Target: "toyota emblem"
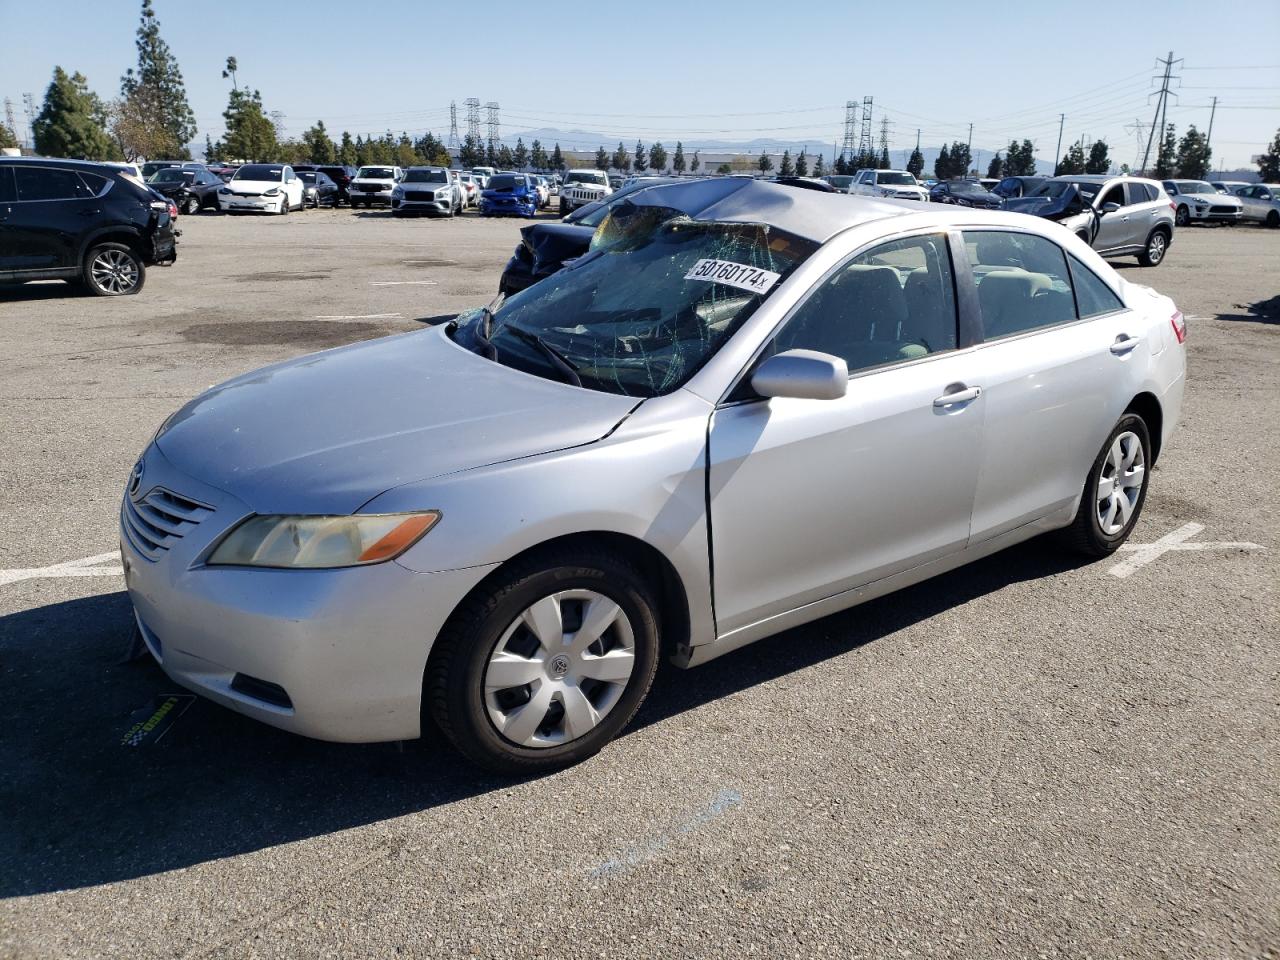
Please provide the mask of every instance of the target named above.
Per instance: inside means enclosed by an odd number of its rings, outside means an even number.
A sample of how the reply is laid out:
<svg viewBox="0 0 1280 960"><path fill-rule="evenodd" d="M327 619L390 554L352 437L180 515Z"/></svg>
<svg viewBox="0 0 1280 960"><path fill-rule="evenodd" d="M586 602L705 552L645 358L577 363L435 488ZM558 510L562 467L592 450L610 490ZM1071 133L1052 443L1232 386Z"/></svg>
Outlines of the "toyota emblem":
<svg viewBox="0 0 1280 960"><path fill-rule="evenodd" d="M135 497L139 491L145 468L144 461L140 458L135 464L131 472L128 483L128 492L131 497Z"/></svg>

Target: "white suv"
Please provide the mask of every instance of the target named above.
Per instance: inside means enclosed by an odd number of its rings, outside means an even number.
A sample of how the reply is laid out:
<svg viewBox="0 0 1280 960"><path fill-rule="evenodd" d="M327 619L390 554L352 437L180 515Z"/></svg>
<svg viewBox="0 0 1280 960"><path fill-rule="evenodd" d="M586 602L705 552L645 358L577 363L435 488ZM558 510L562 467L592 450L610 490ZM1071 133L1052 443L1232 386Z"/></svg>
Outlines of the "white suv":
<svg viewBox="0 0 1280 960"><path fill-rule="evenodd" d="M876 197L917 200L923 202L929 199L928 192L908 170L863 169L858 171L848 189L849 193Z"/></svg>
<svg viewBox="0 0 1280 960"><path fill-rule="evenodd" d="M575 169L567 172L559 195L559 212L562 217L579 207L598 201L614 193L607 175L603 170L589 169Z"/></svg>
<svg viewBox="0 0 1280 960"><path fill-rule="evenodd" d="M404 178L404 170L398 166L382 165L370 165L359 168L349 187L350 203L353 209L361 205L371 207L376 204L391 206L393 188Z"/></svg>

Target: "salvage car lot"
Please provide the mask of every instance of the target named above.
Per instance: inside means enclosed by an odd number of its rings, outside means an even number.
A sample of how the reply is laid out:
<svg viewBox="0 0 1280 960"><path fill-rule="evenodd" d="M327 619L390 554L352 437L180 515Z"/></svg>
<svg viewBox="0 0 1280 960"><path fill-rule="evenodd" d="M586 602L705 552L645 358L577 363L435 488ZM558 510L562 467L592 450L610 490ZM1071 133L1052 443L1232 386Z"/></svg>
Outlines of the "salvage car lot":
<svg viewBox="0 0 1280 960"><path fill-rule="evenodd" d="M120 663L131 624L121 579L110 570L120 489L138 453L169 411L207 385L272 361L363 338L416 329L491 298L520 221L392 221L388 214L320 210L283 218L184 217L179 263L153 272L141 296L108 302L75 295L56 283L0 291L3 534L0 541L0 759L7 773L0 797L0 956L467 955L809 955L835 944L847 955L1261 956L1278 941L1276 615L1280 388L1275 233L1245 228L1182 229L1162 267L1123 273L1172 296L1190 318L1189 381L1181 428L1164 453L1133 543L1168 545L1081 567L1036 543L756 645L692 672L664 671L630 733L580 767L516 785L478 774L439 743L347 747L299 740L198 700L155 742L121 746L158 695L177 691L151 662Z"/></svg>

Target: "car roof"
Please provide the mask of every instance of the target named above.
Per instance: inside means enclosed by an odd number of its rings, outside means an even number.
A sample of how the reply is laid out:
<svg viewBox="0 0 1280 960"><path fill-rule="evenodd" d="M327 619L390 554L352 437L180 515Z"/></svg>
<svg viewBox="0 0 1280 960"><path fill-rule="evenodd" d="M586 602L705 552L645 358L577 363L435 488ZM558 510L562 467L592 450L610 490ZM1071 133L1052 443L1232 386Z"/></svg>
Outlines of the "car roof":
<svg viewBox="0 0 1280 960"><path fill-rule="evenodd" d="M919 202L881 200L846 194L820 192L746 177L724 177L652 186L635 194L630 199L633 204L670 207L681 211L696 220L744 223L765 223L798 236L821 242L848 228L865 222L920 211Z"/></svg>

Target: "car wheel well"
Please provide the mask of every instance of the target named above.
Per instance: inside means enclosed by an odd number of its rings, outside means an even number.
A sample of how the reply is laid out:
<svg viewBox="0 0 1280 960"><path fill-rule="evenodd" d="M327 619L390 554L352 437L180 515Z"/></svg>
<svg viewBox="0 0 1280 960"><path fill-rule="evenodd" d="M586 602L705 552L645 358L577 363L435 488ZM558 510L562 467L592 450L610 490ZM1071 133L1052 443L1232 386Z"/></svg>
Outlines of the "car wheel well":
<svg viewBox="0 0 1280 960"><path fill-rule="evenodd" d="M110 243L118 243L126 246L145 263L146 255L142 244L138 236L129 232L117 231L93 236L85 245L82 250L80 259L82 264L90 251L103 244Z"/></svg>
<svg viewBox="0 0 1280 960"><path fill-rule="evenodd" d="M1152 451L1151 462L1153 466L1159 455L1161 447L1163 415L1161 405L1153 393L1144 392L1137 395L1126 408L1125 413L1134 413L1141 417L1146 424L1149 432Z"/></svg>

